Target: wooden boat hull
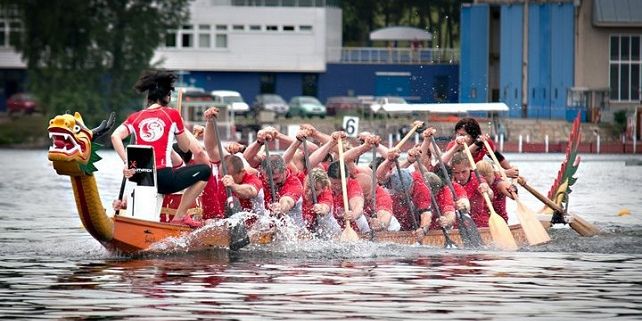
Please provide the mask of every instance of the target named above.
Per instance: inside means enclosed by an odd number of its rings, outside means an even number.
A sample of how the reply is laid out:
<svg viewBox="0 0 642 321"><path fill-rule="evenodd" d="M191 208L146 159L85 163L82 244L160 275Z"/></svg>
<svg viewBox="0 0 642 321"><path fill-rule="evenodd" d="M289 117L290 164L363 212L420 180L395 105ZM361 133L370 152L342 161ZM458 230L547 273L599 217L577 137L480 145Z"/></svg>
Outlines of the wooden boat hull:
<svg viewBox="0 0 642 321"><path fill-rule="evenodd" d="M417 238L413 235L413 231L400 231L396 232L384 231L376 232L372 240L375 242L386 242L411 245L417 243ZM434 247L444 247L445 239L442 230L431 230L421 239L420 244L422 245ZM509 227L513 235L518 246L524 246L529 245L521 225L511 225ZM481 227L483 228L478 228L482 241L486 245L492 245L492 238L489 227ZM451 240L459 247L464 247L460 233L457 229L448 230L448 234ZM369 235L365 235L361 234L361 239L370 239Z"/></svg>
<svg viewBox="0 0 642 321"><path fill-rule="evenodd" d="M113 218L114 224L114 235L109 245L115 249L125 253L133 253L150 249L152 245L165 240L171 237L182 237L193 233L193 237L186 238L190 250L202 250L208 248L229 248L230 240L230 230L225 226L214 226L199 230L194 230L186 226L172 224L147 221L123 216L116 216Z"/></svg>

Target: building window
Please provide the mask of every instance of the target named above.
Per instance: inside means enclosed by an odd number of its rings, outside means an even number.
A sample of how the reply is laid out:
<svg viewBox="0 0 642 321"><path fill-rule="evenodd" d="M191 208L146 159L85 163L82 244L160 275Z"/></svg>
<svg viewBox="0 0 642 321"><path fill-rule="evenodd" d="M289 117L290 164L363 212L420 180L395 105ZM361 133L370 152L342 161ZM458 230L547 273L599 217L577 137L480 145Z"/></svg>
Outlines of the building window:
<svg viewBox="0 0 642 321"><path fill-rule="evenodd" d="M283 31L294 31L295 29L295 27L291 25L285 25L287 26L283 26Z"/></svg>
<svg viewBox="0 0 642 321"><path fill-rule="evenodd" d="M640 101L640 89L642 75L640 65L642 62L640 58L642 57L640 45L640 35L612 35L610 38L610 59L609 64L610 78L610 99L614 101L625 102L636 102Z"/></svg>
<svg viewBox="0 0 642 321"><path fill-rule="evenodd" d="M249 29L252 31L261 31L261 26L259 25L250 25Z"/></svg>
<svg viewBox="0 0 642 321"><path fill-rule="evenodd" d="M227 25L216 25L216 30L223 31L227 30Z"/></svg>
<svg viewBox="0 0 642 321"><path fill-rule="evenodd" d="M165 34L165 47L171 48L175 48L177 46L176 39L177 33L174 31L169 31L169 32Z"/></svg>
<svg viewBox="0 0 642 321"><path fill-rule="evenodd" d="M243 31L245 30L245 26L243 25L233 25L232 29L235 31Z"/></svg>
<svg viewBox="0 0 642 321"><path fill-rule="evenodd" d="M6 45L5 27L5 23L4 21L0 21L0 47L5 47Z"/></svg>
<svg viewBox="0 0 642 321"><path fill-rule="evenodd" d="M312 26L310 25L300 25L299 27L299 31L312 31Z"/></svg>
<svg viewBox="0 0 642 321"><path fill-rule="evenodd" d="M209 33L205 34L201 33L203 34L199 34L199 45L198 43L199 48L210 48L210 35Z"/></svg>
<svg viewBox="0 0 642 321"><path fill-rule="evenodd" d="M266 28L267 31L278 31L278 26L274 25L267 25Z"/></svg>
<svg viewBox="0 0 642 321"><path fill-rule="evenodd" d="M183 25L182 27L181 34L180 39L181 37L181 47L184 48L189 48L194 47L194 36L192 32L194 26L190 25Z"/></svg>
<svg viewBox="0 0 642 321"><path fill-rule="evenodd" d="M225 34L216 34L216 43L215 41L216 48L227 48L227 35Z"/></svg>
<svg viewBox="0 0 642 321"><path fill-rule="evenodd" d="M276 93L276 77L274 73L265 73L260 76L260 93Z"/></svg>
<svg viewBox="0 0 642 321"><path fill-rule="evenodd" d="M199 26L199 30L210 30L210 25L208 24L200 24Z"/></svg>
<svg viewBox="0 0 642 321"><path fill-rule="evenodd" d="M302 78L302 94L306 96L312 96L316 97L317 96L318 88L318 75L316 74L304 74Z"/></svg>
<svg viewBox="0 0 642 321"><path fill-rule="evenodd" d="M9 25L9 45L15 48L18 44L19 45L22 33L22 26L21 22L10 22Z"/></svg>

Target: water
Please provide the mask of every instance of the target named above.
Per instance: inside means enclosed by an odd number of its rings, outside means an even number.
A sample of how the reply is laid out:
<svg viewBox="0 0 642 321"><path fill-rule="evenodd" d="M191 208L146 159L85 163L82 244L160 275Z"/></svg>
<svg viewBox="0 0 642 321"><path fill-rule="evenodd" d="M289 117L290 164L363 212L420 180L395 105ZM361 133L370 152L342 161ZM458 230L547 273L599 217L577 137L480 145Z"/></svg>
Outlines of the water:
<svg viewBox="0 0 642 321"><path fill-rule="evenodd" d="M450 250L363 242L349 245L329 242L281 243L266 247L247 248L232 256L223 251L189 254L180 253L132 258L117 256L106 251L81 228L68 178L56 176L43 151L18 151L0 150L0 166L3 170L0 191L0 319L145 320L243 319L247 320L324 319L426 319L449 320L530 319L553 320L605 319L642 320L642 200L642 166L623 166L630 156L584 155L570 203L570 210L605 230L604 234L591 238L581 238L568 228L551 230L553 242L545 246L528 248L515 252ZM526 155L510 154L506 157L520 167L520 171L536 189L546 193L557 172L562 155ZM109 204L118 194L121 166L114 152L102 152L104 160L98 163L98 182L104 204ZM542 205L521 188L520 197L531 209L539 209ZM631 211L631 216L618 216L617 212L625 207Z"/></svg>

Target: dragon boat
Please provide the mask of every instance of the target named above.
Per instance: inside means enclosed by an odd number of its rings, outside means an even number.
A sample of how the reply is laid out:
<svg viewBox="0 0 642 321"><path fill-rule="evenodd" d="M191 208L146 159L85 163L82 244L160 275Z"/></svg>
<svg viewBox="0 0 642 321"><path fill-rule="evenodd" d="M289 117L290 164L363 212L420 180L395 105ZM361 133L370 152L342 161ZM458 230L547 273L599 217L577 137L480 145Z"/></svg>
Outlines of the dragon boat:
<svg viewBox="0 0 642 321"><path fill-rule="evenodd" d="M113 114L94 129L89 129L77 111L74 115L68 114L59 115L50 120L48 130L52 144L48 152L48 157L58 175L69 176L79 217L84 227L89 234L109 250L124 253L138 253L152 249L154 245L171 238L183 237L186 242L186 248L191 251L217 248L228 249L233 245L234 229L229 223L195 229L186 226L160 222L160 210L142 218L125 215L108 215L101 200L94 174L97 170L94 163L102 159L96 152L101 146L96 140L108 133L113 126L115 118ZM579 163L577 148L579 140L579 119L577 119L572 130L565 160L554 184L549 193L549 198L555 201L556 208L562 207L570 189L575 180L573 176ZM361 239L368 239L375 242L390 242L402 244L416 244L417 240L410 230L398 232L378 232L373 235L362 235ZM441 230L429 231L419 244L439 247L444 245L445 238ZM266 244L272 241L273 231L251 234L249 238L251 244ZM524 232L520 225L514 225L509 227L518 245L527 244ZM492 240L489 228L478 228L483 243L491 244ZM458 246L462 246L462 239L457 229L447 231L450 237ZM548 228L551 219L547 217L542 223Z"/></svg>

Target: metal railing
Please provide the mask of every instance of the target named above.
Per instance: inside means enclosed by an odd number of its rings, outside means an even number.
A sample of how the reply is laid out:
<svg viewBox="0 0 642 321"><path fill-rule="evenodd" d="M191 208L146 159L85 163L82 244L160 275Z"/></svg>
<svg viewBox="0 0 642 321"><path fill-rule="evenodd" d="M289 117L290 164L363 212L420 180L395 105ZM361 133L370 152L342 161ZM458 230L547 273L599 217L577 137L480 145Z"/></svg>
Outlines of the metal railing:
<svg viewBox="0 0 642 321"><path fill-rule="evenodd" d="M453 49L417 48L419 49L405 48L385 48L363 47L343 47L339 48L333 48L328 51L328 62L335 63L353 63L376 64L455 64L459 63L459 50Z"/></svg>

